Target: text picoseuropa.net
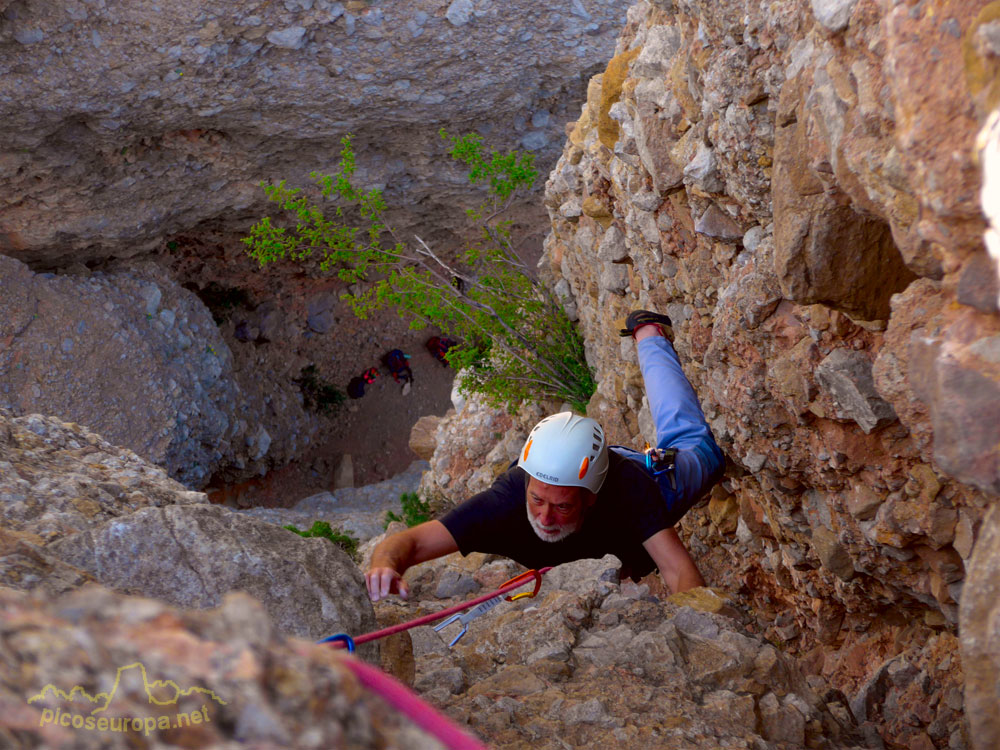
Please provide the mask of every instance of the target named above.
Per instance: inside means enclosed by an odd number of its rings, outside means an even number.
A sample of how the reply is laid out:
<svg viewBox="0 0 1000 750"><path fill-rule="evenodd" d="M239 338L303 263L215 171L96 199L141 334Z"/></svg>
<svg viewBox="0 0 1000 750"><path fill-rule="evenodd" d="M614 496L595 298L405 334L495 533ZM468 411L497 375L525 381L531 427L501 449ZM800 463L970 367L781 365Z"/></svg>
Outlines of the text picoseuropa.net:
<svg viewBox="0 0 1000 750"><path fill-rule="evenodd" d="M147 735L156 730L173 729L208 723L212 721L207 712L207 706L202 706L201 709L185 713L180 712L173 716L145 717L110 717L106 716L96 717L64 712L60 709L43 709L39 726L54 724L68 728L115 732L140 731Z"/></svg>

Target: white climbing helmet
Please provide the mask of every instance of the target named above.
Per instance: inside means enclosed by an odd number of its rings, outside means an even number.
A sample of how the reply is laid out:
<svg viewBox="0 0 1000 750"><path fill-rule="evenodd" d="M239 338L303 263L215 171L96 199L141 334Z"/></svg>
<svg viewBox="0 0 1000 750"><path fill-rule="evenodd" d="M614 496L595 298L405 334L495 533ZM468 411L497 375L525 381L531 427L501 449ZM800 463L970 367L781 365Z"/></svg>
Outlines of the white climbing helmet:
<svg viewBox="0 0 1000 750"><path fill-rule="evenodd" d="M562 486L580 486L596 494L604 483L609 463L608 452L603 430L596 420L575 415L570 412L562 412L543 419L532 429L519 455L518 466L523 469L531 476L545 483Z"/></svg>

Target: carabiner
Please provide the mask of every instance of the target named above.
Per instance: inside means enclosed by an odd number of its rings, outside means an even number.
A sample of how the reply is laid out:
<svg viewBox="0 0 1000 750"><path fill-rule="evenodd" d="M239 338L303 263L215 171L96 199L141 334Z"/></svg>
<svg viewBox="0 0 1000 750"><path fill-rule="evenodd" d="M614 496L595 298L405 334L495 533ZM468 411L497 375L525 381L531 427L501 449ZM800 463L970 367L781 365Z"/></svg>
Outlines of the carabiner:
<svg viewBox="0 0 1000 750"><path fill-rule="evenodd" d="M355 650L355 644L352 637L343 633L338 633L324 638L317 642L319 644L337 642L344 643L349 653L353 653Z"/></svg>
<svg viewBox="0 0 1000 750"><path fill-rule="evenodd" d="M530 592L522 592L512 596L506 596L506 600L510 602L516 601L523 598L534 598L537 594L540 588L542 580L541 575L537 570L531 569L520 574L505 582L500 588L502 589L512 584L525 581L534 576L535 583L534 590Z"/></svg>

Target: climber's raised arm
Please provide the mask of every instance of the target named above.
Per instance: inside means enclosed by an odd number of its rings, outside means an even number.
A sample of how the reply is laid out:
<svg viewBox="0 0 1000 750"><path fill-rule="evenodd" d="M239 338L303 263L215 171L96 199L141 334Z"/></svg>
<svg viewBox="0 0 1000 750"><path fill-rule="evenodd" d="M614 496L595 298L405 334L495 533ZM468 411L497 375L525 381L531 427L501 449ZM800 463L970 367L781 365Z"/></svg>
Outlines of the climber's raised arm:
<svg viewBox="0 0 1000 750"><path fill-rule="evenodd" d="M369 595L372 601L377 601L395 592L405 599L410 595L408 588L402 577L406 570L414 565L458 551L458 546L449 531L438 521L430 521L398 533L390 535L377 546L373 554L370 569L365 575Z"/></svg>

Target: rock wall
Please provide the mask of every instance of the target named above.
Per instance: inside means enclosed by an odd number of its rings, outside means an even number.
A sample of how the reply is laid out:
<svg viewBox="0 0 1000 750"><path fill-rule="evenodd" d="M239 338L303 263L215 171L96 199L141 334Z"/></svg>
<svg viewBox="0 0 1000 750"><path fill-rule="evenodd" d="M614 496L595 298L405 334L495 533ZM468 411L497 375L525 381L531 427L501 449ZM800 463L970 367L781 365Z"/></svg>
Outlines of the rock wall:
<svg viewBox="0 0 1000 750"><path fill-rule="evenodd" d="M285 463L307 444L316 429L316 419L303 410L301 396L293 384L264 368L234 368L233 356L205 305L152 263L104 273L76 275L36 274L16 259L0 256L0 406L19 414L40 413L85 425L115 444L124 445L167 470L174 477L193 487L202 487L221 466L261 474L269 465Z"/></svg>
<svg viewBox="0 0 1000 750"><path fill-rule="evenodd" d="M967 571L974 548L984 581L995 567L995 553L976 548L984 516L1000 492L1000 377L997 263L985 248L976 135L998 102L997 3L786 0L765 4L656 0L633 5L613 60L589 85L587 102L546 188L552 227L540 265L579 325L600 384L587 412L602 422L612 441L637 445L654 435L633 344L615 335L629 309L651 307L671 315L676 347L730 465L706 506L687 515L682 531L710 582L736 594L754 613L749 627L804 658L811 671L850 696L855 719L874 722L892 747L962 747L966 741L957 627ZM978 660L993 647L988 590L976 590L961 629L981 634L965 653ZM968 707L996 706L994 661L981 659L965 696ZM431 466L485 463L486 450L471 456L464 446L440 446ZM995 726L972 716L975 747L996 746ZM467 428L482 438L488 415L476 414ZM439 427L461 435L461 415Z"/></svg>
<svg viewBox="0 0 1000 750"><path fill-rule="evenodd" d="M220 605L228 592L238 590L256 597L278 631L314 640L338 632L367 632L374 629L375 619L361 573L345 553L327 540L302 538L273 524L209 503L204 494L189 491L131 451L116 447L81 426L35 415L15 418L0 412L0 584L52 597L95 581L125 593L154 597L179 606L203 609ZM358 654L378 660L378 644L365 644Z"/></svg>
<svg viewBox="0 0 1000 750"><path fill-rule="evenodd" d="M960 626L963 664L967 676L965 692L966 709L973 739L984 748L1000 744L1000 720L996 708L1000 703L1000 630L996 627L1000 619L998 582L1000 578L1000 505L994 503L984 520L973 555L968 564L968 573L960 608ZM991 223L986 238L987 249L1000 265L1000 236L996 233L1000 223L1000 113L994 112L981 134L981 159L983 166L982 200L984 212Z"/></svg>
<svg viewBox="0 0 1000 750"><path fill-rule="evenodd" d="M354 133L361 183L390 185L391 204L408 206L394 221L401 228L420 226L425 240L448 238L463 225L451 206L469 201L463 175L456 170L442 173L439 127L459 132L480 129L500 145L535 150L547 166L557 157L565 122L573 117L588 76L610 56L627 4L615 0L492 3L479 0L347 0L206 2L196 8L178 0L126 4L16 0L0 5L0 159L2 178L0 253L49 267L113 256L130 256L160 245L166 236L204 226L242 232L265 210L259 180L284 179L303 185L310 171L334 168L343 134Z"/></svg>
<svg viewBox="0 0 1000 750"><path fill-rule="evenodd" d="M740 614L726 598L708 589L664 599L651 595L648 586L619 582L620 563L611 556L559 566L546 574L537 598L502 604L471 622L467 633L452 648L448 645L458 632L457 624L437 632L428 627L410 630L415 661L414 687L460 722L469 724L491 747L514 748L535 745L543 747L674 747L715 749L724 747L827 748L870 747L865 728L856 726L843 694L825 690L821 680L805 677L796 663L773 645L745 633ZM408 610L389 599L376 604L381 620L404 619L496 588L519 569L511 561L475 553L464 559L457 555L415 567L406 574L412 590Z"/></svg>

